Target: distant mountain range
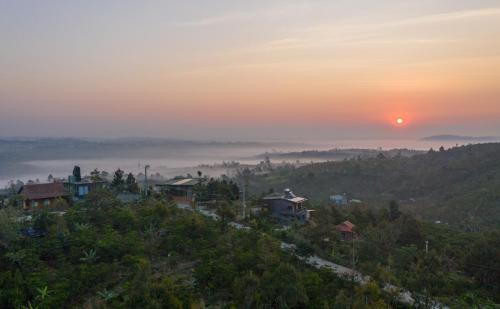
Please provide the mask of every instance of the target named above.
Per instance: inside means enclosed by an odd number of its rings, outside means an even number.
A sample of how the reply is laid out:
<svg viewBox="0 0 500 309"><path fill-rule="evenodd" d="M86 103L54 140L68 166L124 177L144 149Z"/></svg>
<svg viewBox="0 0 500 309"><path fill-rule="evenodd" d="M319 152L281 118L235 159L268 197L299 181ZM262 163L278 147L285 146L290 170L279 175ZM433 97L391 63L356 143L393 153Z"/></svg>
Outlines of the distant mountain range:
<svg viewBox="0 0 500 309"><path fill-rule="evenodd" d="M500 136L472 136L450 135L432 135L434 136L430 136L422 138L421 140L428 141L500 141Z"/></svg>

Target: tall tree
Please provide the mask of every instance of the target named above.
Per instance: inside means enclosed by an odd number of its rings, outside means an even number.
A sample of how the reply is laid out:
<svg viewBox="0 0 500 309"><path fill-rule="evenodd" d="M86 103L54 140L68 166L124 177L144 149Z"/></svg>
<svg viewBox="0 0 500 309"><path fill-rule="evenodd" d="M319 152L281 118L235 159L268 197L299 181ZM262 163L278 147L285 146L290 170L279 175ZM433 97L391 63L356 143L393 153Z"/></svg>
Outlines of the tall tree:
<svg viewBox="0 0 500 309"><path fill-rule="evenodd" d="M115 171L112 183L113 187L118 190L123 190L124 184L125 184L124 177L124 171L119 168Z"/></svg>
<svg viewBox="0 0 500 309"><path fill-rule="evenodd" d="M389 206L389 216L391 221L396 221L401 215L401 211L399 210L399 206L397 202L393 200L391 200Z"/></svg>
<svg viewBox="0 0 500 309"><path fill-rule="evenodd" d="M127 190L132 193L138 193L139 191L139 187L137 183L136 179L132 173L129 173L126 180Z"/></svg>
<svg viewBox="0 0 500 309"><path fill-rule="evenodd" d="M104 179L102 179L100 171L96 168L92 171L91 170L90 176L91 174L91 181L94 182L102 181Z"/></svg>

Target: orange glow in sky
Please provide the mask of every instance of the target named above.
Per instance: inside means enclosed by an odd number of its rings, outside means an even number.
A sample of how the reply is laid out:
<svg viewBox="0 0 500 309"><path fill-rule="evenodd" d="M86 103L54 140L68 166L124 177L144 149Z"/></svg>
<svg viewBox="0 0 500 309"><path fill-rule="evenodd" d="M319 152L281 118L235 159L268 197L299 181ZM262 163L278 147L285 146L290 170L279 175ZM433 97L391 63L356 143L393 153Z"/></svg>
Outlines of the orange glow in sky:
<svg viewBox="0 0 500 309"><path fill-rule="evenodd" d="M304 136L316 138L320 131L329 139L335 134L354 136L421 136L444 133L466 135L497 135L500 130L500 39L500 4L498 0L408 1L381 0L341 1L246 1L220 0L216 6L204 1L154 1L147 5L131 0L123 0L96 7L84 1L43 2L0 1L0 37L5 47L0 53L0 136L61 135L98 136L179 136L192 138L230 136Z"/></svg>

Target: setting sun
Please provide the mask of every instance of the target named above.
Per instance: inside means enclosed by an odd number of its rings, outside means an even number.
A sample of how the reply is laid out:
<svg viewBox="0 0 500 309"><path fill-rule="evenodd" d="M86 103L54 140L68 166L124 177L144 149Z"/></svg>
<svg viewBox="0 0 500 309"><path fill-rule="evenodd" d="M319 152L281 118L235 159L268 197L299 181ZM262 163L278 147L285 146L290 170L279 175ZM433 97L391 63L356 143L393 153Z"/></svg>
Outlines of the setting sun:
<svg viewBox="0 0 500 309"><path fill-rule="evenodd" d="M404 119L400 117L399 116L396 120L396 124L400 125L404 124Z"/></svg>

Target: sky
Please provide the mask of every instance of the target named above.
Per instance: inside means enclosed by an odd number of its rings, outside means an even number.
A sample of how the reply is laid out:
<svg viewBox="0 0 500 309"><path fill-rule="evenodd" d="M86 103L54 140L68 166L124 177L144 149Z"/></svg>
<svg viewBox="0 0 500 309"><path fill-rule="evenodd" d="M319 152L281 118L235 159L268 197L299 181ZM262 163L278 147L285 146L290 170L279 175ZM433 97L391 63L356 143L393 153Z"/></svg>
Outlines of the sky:
<svg viewBox="0 0 500 309"><path fill-rule="evenodd" d="M0 136L62 136L107 137L142 136L196 139L295 139L376 138L415 138L433 134L500 135L500 1L476 0L363 0L336 0L300 1L296 0L142 1L48 1L1 0L0 8ZM404 118L404 125L395 125L398 117Z"/></svg>

